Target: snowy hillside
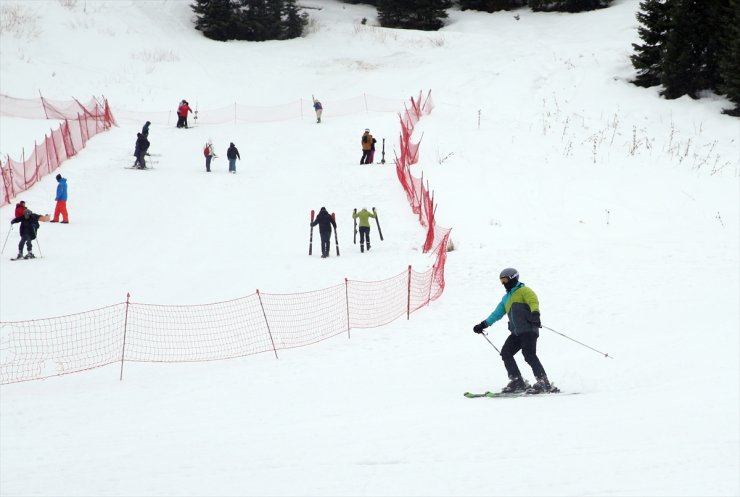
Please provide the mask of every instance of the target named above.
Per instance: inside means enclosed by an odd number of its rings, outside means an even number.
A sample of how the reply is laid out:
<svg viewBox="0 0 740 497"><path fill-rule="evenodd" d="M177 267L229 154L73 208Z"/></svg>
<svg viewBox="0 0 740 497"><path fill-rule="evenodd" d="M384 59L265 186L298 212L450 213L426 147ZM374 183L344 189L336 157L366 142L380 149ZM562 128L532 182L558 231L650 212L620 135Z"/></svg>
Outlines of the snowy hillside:
<svg viewBox="0 0 740 497"><path fill-rule="evenodd" d="M392 165L400 131L398 114L411 97L430 90L435 109L415 126L421 159L412 171L434 190L438 224L452 229L443 296L407 319L279 354L188 364L127 364L123 382L117 366L0 387L0 495L740 495L740 412L740 120L720 114L729 104L721 98L662 100L657 89L635 88L629 54L636 35L638 0L617 0L610 9L580 14L450 12L448 26L434 33L377 28L372 7L325 0L304 0L312 21L305 37L280 43L213 42L192 29L189 1L1 1L2 17L24 18L0 33L0 93L17 98L83 99L104 94L120 124L95 138L59 171L69 182L70 225L44 224L39 231L38 260L11 262L19 240L16 227L9 233L14 203L23 199L37 213L53 212L56 183L52 174L0 210L0 237L8 241L0 260L0 322L21 321L79 313L131 299L148 304L202 304L239 298L255 291L298 294L351 280L376 281L434 263L421 249L426 232L409 206ZM548 330L542 330L537 351L550 377L568 395L513 399L465 399L462 392L498 390L508 381L499 356L472 328L492 311L504 293L497 276L507 266L515 266L540 299L544 325L615 357L611 360ZM18 159L58 123L7 117L0 111L0 154ZM341 257L307 257L309 211L324 206L336 213ZM385 237L364 254L352 242L352 208L377 207ZM137 130L150 118L154 170L128 170ZM366 127L386 143L386 165L360 166L360 136ZM182 98L198 106L202 124L187 130L176 129L168 117ZM264 119L205 120L237 105L264 109ZM317 125L310 110L282 119L279 108L305 109L313 94L324 102L324 121ZM236 175L227 174L225 154L230 141L242 152ZM210 137L220 157L206 174L201 148ZM489 338L499 349L508 334L504 321L489 328ZM385 102L383 110L367 111L354 103L370 98ZM531 382L531 370L518 354L519 366Z"/></svg>

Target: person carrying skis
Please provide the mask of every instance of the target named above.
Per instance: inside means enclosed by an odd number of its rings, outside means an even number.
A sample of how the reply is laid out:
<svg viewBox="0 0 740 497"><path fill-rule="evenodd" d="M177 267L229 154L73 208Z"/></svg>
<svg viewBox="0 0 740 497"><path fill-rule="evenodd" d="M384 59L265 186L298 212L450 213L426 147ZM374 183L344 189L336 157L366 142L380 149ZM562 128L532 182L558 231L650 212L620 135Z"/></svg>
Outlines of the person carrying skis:
<svg viewBox="0 0 740 497"><path fill-rule="evenodd" d="M322 258L327 258L330 254L330 239L331 241L332 226L336 231L336 223L333 217L328 212L325 207L322 207L315 219L310 225L312 227L318 225L319 229L321 242Z"/></svg>
<svg viewBox="0 0 740 497"><path fill-rule="evenodd" d="M361 159L360 164L371 164L371 154L374 148L374 144L377 140L370 134L370 129L366 128L364 133L361 139L362 151L362 155Z"/></svg>
<svg viewBox="0 0 740 497"><path fill-rule="evenodd" d="M313 103L313 107L316 113L317 121L315 122L320 123L321 123L321 117L323 109L321 102L314 98L312 94Z"/></svg>
<svg viewBox="0 0 740 497"><path fill-rule="evenodd" d="M68 224L69 220L66 205L68 195L67 180L60 175L62 174L57 174L56 179L58 183L55 197L56 205L54 214L53 223L59 222L60 214L62 218L62 224Z"/></svg>
<svg viewBox="0 0 740 497"><path fill-rule="evenodd" d="M229 147L227 150L227 158L229 162L229 172L236 174L236 163L237 157L240 161L240 155L238 150L235 146L233 142L231 142Z"/></svg>
<svg viewBox="0 0 740 497"><path fill-rule="evenodd" d="M141 169L147 169L145 157L147 153L150 143L147 138L141 133L137 133L137 139L135 149L135 153L137 158L134 167Z"/></svg>
<svg viewBox="0 0 740 497"><path fill-rule="evenodd" d="M20 223L20 241L18 247L18 254L16 259L24 258L23 253L23 248L26 244L27 252L26 259L31 259L35 257L32 252L32 240L36 239L39 222L46 222L50 220L49 214L43 215L33 214L30 209L26 208L23 214L17 217L11 221L11 224Z"/></svg>
<svg viewBox="0 0 740 497"><path fill-rule="evenodd" d="M205 161L206 171L208 172L212 171L210 169L211 159L217 157L214 151L213 143L211 138L209 138L205 145L203 153L205 157Z"/></svg>
<svg viewBox="0 0 740 497"><path fill-rule="evenodd" d="M364 206L360 212L353 212L352 216L354 220L359 218L360 247L363 254L365 241L367 242L367 250L369 251L371 247L370 244L370 225L369 218L376 218L376 214L367 210Z"/></svg>
<svg viewBox="0 0 740 497"><path fill-rule="evenodd" d="M502 389L503 393L526 391L530 393L541 393L553 390L545 371L536 353L536 346L541 326L539 303L538 299L534 291L519 281L519 272L513 268L506 268L500 272L500 281L506 290L506 294L491 314L484 320L472 327L475 333L482 333L488 327L499 320L506 314L509 319L508 328L511 333L505 342L501 350L501 356L508 374L510 382ZM521 350L525 360L531 367L537 381L530 388L523 378L513 356Z"/></svg>
<svg viewBox="0 0 740 497"><path fill-rule="evenodd" d="M192 113L192 109L190 108L188 103L186 100L182 100L178 107L177 113L178 117L177 128L188 128L187 120L188 112Z"/></svg>
<svg viewBox="0 0 740 497"><path fill-rule="evenodd" d="M148 138L149 128L152 122L148 121L147 120L143 127L141 133L146 138Z"/></svg>

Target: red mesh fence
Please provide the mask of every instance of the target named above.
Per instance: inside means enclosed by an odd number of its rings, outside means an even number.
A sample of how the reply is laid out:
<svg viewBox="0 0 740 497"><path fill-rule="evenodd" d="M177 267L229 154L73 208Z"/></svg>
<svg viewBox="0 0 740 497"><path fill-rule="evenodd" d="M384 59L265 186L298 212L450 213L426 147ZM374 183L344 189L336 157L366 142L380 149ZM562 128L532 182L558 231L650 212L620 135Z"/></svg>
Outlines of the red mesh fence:
<svg viewBox="0 0 740 497"><path fill-rule="evenodd" d="M57 169L63 161L75 155L83 148L91 137L110 128L115 122L106 99L101 103L93 98L85 105L76 100L69 102L51 101L42 97L38 99L19 99L0 94L3 115L28 118L63 120L58 129L52 130L42 143L35 143L32 152L27 156L24 149L20 161L7 157L4 165L0 167L3 184L3 190L0 200L0 207L9 204L14 197L27 190L43 177Z"/></svg>
<svg viewBox="0 0 740 497"><path fill-rule="evenodd" d="M415 212L419 213L421 224L428 228L423 250L436 253L434 265L426 271L417 272L410 266L401 274L379 281L358 281L346 279L336 286L298 294L273 294L260 292L230 301L199 305L156 305L127 302L83 313L39 320L0 323L0 385L50 377L120 363L122 379L125 362L160 362L169 363L220 360L244 356L305 346L345 333L349 335L352 328L369 328L383 326L405 315L408 319L412 313L440 297L444 290L444 272L449 229L438 227L434 220L434 202L427 185L410 174L408 164L401 165L397 158L396 163L399 179ZM406 120L410 124L408 140L413 133L413 124L432 110L430 97L423 103L411 98L411 108L406 110ZM35 150L33 160L48 164L67 142L54 140L51 149ZM31 173L39 176L40 166Z"/></svg>
<svg viewBox="0 0 740 497"><path fill-rule="evenodd" d="M0 384L37 379L77 372L103 366L120 361L123 348L123 335L125 319L125 306L120 304L78 314L37 320L0 323Z"/></svg>

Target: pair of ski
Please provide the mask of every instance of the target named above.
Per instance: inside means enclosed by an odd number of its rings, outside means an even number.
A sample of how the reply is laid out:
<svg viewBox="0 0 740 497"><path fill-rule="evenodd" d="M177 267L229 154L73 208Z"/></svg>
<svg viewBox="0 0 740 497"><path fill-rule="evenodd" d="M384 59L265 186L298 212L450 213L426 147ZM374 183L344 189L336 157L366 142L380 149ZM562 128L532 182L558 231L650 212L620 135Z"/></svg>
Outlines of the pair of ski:
<svg viewBox="0 0 740 497"><path fill-rule="evenodd" d="M310 233L309 248L309 256L313 255L312 254L313 240L313 224L315 216L315 212L312 208L310 217L311 221ZM336 255L340 257L340 252L338 243L338 239L336 227L334 229L336 251ZM331 215L336 224L336 217L333 211Z"/></svg>
<svg viewBox="0 0 740 497"><path fill-rule="evenodd" d="M382 231L379 224L379 221L375 207L373 207L372 210L375 215L376 227L377 225L379 235L382 242L384 240L383 238ZM358 219L354 218L354 244L358 243L357 242L357 237L358 231L357 220ZM352 212L356 214L357 210L356 208Z"/></svg>
<svg viewBox="0 0 740 497"><path fill-rule="evenodd" d="M23 256L25 257L18 257L9 259L12 261L25 260L32 260L37 258L35 257L27 257Z"/></svg>
<svg viewBox="0 0 740 497"><path fill-rule="evenodd" d="M539 393L527 390L514 392L491 392L489 391L481 393L477 393L465 392L463 395L467 398L505 398L528 397L546 397L552 395L574 395L578 392L570 392L564 393L554 387L550 392L541 392Z"/></svg>

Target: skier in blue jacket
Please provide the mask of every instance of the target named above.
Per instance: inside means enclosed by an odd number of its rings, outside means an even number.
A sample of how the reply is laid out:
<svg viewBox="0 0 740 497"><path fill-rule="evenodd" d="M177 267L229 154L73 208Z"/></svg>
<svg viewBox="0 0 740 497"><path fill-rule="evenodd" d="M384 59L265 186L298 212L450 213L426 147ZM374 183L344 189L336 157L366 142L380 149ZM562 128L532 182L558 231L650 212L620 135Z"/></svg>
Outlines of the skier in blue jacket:
<svg viewBox="0 0 740 497"><path fill-rule="evenodd" d="M67 191L67 180L60 175L62 174L57 174L56 179L58 182L55 199L56 201L56 205L53 220L50 222L54 223L58 222L61 214L63 224L67 224L69 222L67 210L66 206L68 194Z"/></svg>
<svg viewBox="0 0 740 497"><path fill-rule="evenodd" d="M501 319L506 314L509 319L508 328L511 333L505 342L501 350L501 354L510 382L501 391L505 393L524 391L531 393L538 393L555 391L549 381L545 371L536 353L536 345L541 325L538 299L534 291L519 281L519 272L513 268L506 268L500 274L500 281L507 291L493 312L484 320L472 328L475 333L482 333L485 329ZM523 378L513 356L521 350L525 360L531 367L537 381L530 388Z"/></svg>

